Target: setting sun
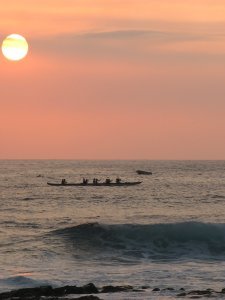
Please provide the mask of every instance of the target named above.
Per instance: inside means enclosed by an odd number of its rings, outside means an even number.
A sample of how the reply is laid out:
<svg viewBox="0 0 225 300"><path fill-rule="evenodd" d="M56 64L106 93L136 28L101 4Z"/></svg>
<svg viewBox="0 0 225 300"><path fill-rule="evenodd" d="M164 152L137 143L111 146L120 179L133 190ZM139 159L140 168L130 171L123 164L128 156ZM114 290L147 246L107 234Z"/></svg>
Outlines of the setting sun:
<svg viewBox="0 0 225 300"><path fill-rule="evenodd" d="M11 34L5 38L2 44L2 52L6 59L7 58L8 60L17 61L18 61L22 59L27 55L28 51L28 44L26 40L23 36L16 34Z"/></svg>

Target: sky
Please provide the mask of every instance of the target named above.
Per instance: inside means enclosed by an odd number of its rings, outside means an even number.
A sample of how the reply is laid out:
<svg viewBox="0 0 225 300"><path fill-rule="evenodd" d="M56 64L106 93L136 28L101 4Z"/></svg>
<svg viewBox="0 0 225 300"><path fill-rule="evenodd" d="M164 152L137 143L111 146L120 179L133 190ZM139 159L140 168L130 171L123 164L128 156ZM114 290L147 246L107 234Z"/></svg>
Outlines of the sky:
<svg viewBox="0 0 225 300"><path fill-rule="evenodd" d="M225 159L225 0L49 0L0 0L0 42L9 34L15 33L20 34L26 38L29 44L29 52L26 58L18 62L8 61L0 54L0 159L178 159Z"/></svg>

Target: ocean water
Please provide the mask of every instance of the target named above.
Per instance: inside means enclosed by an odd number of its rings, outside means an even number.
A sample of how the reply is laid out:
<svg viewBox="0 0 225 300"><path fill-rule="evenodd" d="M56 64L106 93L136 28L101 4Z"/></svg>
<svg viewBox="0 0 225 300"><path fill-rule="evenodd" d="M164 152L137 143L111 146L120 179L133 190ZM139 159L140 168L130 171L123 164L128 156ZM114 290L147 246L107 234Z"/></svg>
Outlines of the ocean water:
<svg viewBox="0 0 225 300"><path fill-rule="evenodd" d="M147 290L142 293L104 295L103 299L173 299L181 287L187 290L211 288L219 291L225 287L225 161L110 161L2 160L0 164L0 287L1 291L49 284L56 286L71 284L82 285L91 282L100 287L107 285L131 285L137 287L148 286ZM49 187L46 182L60 182L61 178L66 178L68 182L80 182L83 177L104 179L109 176L113 181L118 176L127 181L141 180L143 184L127 187ZM137 169L151 170L154 175L144 176L135 174ZM151 291L156 287L163 289L173 287L176 292L168 291L156 294Z"/></svg>

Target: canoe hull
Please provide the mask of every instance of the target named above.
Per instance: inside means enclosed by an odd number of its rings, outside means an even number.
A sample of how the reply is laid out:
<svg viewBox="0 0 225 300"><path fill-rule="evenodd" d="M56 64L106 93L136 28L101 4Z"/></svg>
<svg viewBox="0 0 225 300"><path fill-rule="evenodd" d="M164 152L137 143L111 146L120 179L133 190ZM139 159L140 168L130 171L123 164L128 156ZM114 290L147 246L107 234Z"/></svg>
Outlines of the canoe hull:
<svg viewBox="0 0 225 300"><path fill-rule="evenodd" d="M139 181L136 181L138 182L130 182L112 183L100 183L96 184L90 183L86 184L80 183L69 183L65 184L59 183L55 183L47 182L48 185L53 186L68 187L72 186L77 187L103 187L101 186L114 187L131 186L140 184L143 182Z"/></svg>

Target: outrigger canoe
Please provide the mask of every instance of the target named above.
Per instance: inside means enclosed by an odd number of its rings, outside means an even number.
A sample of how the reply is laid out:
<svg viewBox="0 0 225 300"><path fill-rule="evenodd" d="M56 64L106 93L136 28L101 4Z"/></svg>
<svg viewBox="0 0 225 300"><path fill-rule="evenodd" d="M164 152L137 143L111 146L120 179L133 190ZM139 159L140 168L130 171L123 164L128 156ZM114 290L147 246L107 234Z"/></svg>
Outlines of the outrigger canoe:
<svg viewBox="0 0 225 300"><path fill-rule="evenodd" d="M90 186L95 187L102 186L100 187L105 186L113 187L130 186L137 185L143 183L140 181L136 181L138 182L125 182L115 183L117 182L106 183L104 182L95 184L91 183L83 184L85 183L64 183L66 184L59 183L55 183L47 182L48 185L53 186L61 186L65 187L72 186L83 187Z"/></svg>

